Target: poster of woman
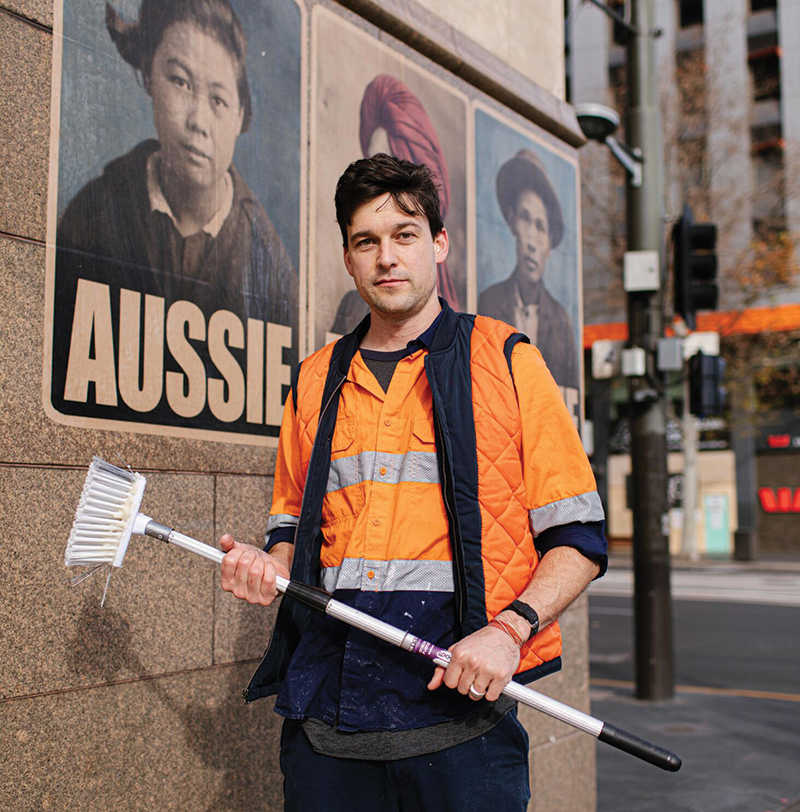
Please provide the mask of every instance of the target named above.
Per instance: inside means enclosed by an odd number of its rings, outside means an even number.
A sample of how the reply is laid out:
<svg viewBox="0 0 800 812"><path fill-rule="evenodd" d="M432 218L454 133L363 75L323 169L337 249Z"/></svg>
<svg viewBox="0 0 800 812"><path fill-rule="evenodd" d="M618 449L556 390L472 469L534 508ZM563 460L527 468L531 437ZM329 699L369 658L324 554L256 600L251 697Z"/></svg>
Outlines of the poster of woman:
<svg viewBox="0 0 800 812"><path fill-rule="evenodd" d="M314 277L309 289L312 319L310 345L314 350L336 336L351 331L368 312L345 268L342 257L342 237L336 223L333 204L336 181L349 162L381 152L429 166L437 182L444 222L450 237L450 252L447 264L439 269L438 293L457 309L465 308L467 277L466 191L467 135L467 103L465 97L375 38L322 7L313 10L312 91L312 240L311 252ZM338 50L324 47L326 42L338 42ZM340 58L341 52L351 55L346 61Z"/></svg>
<svg viewBox="0 0 800 812"><path fill-rule="evenodd" d="M282 402L299 349L302 16L292 0L123 0L115 5L81 0L63 0L58 142L57 188L51 184L52 278L49 414L60 421L257 443L277 434Z"/></svg>

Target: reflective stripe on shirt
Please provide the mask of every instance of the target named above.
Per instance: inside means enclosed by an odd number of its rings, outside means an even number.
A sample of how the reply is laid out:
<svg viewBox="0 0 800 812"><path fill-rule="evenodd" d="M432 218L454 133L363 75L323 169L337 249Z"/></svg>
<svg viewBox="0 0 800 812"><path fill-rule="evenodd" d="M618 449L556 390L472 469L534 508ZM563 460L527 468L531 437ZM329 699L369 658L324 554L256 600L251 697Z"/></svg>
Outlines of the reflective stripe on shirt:
<svg viewBox="0 0 800 812"><path fill-rule="evenodd" d="M322 570L322 584L324 589L331 592L337 589L365 589L386 592L403 590L408 591L419 591L454 592L452 561L406 560L395 560L387 561L346 558L340 567L327 567Z"/></svg>
<svg viewBox="0 0 800 812"><path fill-rule="evenodd" d="M431 484L439 484L438 464L435 452L409 451L403 454L367 451L352 456L340 458L331 462L327 488L328 493L367 481L380 482L395 485L406 482L417 482Z"/></svg>
<svg viewBox="0 0 800 812"><path fill-rule="evenodd" d="M531 530L535 537L549 528L574 522L586 523L604 521L604 512L600 498L596 490L586 493L562 499L529 511L529 515Z"/></svg>

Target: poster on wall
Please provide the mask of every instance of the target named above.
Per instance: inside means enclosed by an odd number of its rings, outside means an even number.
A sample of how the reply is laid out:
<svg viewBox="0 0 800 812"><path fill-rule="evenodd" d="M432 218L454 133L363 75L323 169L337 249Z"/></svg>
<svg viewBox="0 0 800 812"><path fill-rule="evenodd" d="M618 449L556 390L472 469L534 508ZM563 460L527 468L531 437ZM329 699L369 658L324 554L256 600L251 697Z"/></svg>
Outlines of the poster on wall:
<svg viewBox="0 0 800 812"><path fill-rule="evenodd" d="M438 291L455 309L465 309L467 289L467 98L367 33L318 5L312 15L311 161L310 262L314 273L309 285L310 330L309 349L313 350L353 329L368 312L343 264L342 236L335 218L334 195L337 180L350 162L382 152L430 167L438 185L443 219L450 238L450 252L446 263L439 266Z"/></svg>
<svg viewBox="0 0 800 812"><path fill-rule="evenodd" d="M577 425L580 421L582 296L578 170L575 157L559 151L481 105L475 105L475 156L477 312L509 323L527 335L540 350Z"/></svg>
<svg viewBox="0 0 800 812"><path fill-rule="evenodd" d="M303 222L303 10L294 0L61 0L56 7L48 239L47 317L44 375L44 407L53 420L72 425L257 444L275 443L292 368L302 352Z"/></svg>

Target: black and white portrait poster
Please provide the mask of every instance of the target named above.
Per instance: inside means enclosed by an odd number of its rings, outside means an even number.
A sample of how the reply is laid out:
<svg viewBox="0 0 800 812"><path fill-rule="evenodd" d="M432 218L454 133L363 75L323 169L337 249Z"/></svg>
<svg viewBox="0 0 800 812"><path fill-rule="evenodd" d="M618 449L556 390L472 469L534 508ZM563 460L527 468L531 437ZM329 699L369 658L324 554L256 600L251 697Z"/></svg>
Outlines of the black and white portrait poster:
<svg viewBox="0 0 800 812"><path fill-rule="evenodd" d="M557 149L488 108L476 104L475 121L476 215L477 313L502 320L525 333L542 354L577 425L581 415L582 354L581 350L582 294L579 193L577 159Z"/></svg>
<svg viewBox="0 0 800 812"><path fill-rule="evenodd" d="M47 324L44 399L46 412L57 421L73 425L252 443L274 443L293 366L300 356L303 235L303 9L292 0L63 0L56 10L48 246Z"/></svg>

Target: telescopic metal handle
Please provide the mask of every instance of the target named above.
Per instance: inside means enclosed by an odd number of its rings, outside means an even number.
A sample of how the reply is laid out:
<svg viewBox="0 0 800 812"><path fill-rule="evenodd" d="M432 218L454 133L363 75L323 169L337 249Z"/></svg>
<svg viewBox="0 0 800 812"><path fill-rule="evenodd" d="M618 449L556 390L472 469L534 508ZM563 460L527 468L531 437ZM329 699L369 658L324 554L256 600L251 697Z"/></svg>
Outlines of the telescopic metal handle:
<svg viewBox="0 0 800 812"><path fill-rule="evenodd" d="M180 533L172 528L155 521L140 512L136 518L133 528L133 533L141 533L148 536L171 544L215 562L220 565L225 556L223 551Z"/></svg>
<svg viewBox="0 0 800 812"><path fill-rule="evenodd" d="M512 681L504 689L502 693L520 702L587 733L602 741L665 770L676 771L681 768L681 759L675 754L558 701ZM450 652L334 599L326 591L276 576L276 588L315 612L329 615L385 641L424 657L437 665L447 667L451 658ZM170 543L220 564L226 555L221 550L184 535L139 513L134 531Z"/></svg>

